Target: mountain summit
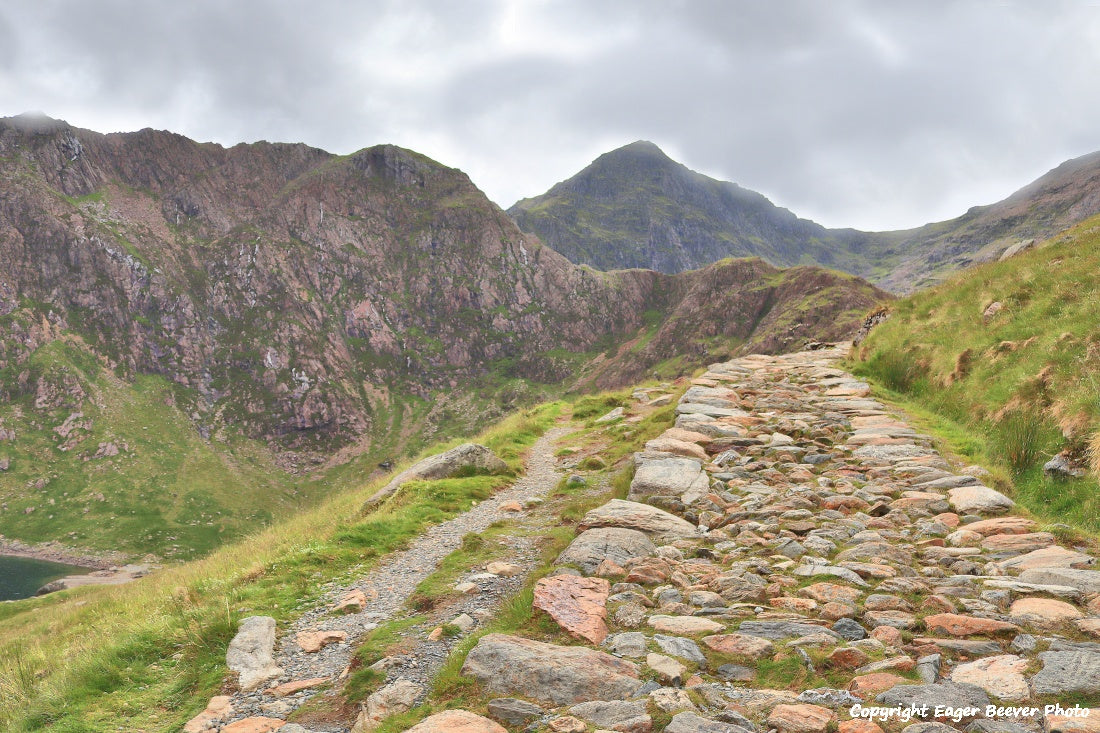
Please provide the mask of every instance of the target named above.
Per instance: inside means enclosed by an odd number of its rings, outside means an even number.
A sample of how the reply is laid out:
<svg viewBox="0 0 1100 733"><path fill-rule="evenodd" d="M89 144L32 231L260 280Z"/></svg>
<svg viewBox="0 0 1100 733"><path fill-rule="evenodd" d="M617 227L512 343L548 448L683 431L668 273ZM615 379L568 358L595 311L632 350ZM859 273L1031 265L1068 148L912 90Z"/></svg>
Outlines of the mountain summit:
<svg viewBox="0 0 1100 733"><path fill-rule="evenodd" d="M759 256L779 267L811 262L850 271L859 271L858 263L848 252L841 235L774 205L765 196L732 183L716 180L694 171L668 157L657 145L647 141L638 141L600 156L581 172L537 197L521 200L508 210L523 230L535 233L572 261L602 269L647 268L670 273L699 268L724 257Z"/></svg>
<svg viewBox="0 0 1100 733"><path fill-rule="evenodd" d="M697 173L669 158L654 143L638 141L602 155L573 177L554 186L545 194L519 201L507 211L523 230L534 234L571 260L601 269L648 268L671 273L702 267L725 257L759 256L774 265L816 264L867 277L889 291L905 292L937 282L958 269L1000 257L1006 250L1043 239L1100 212L1100 152L1067 161L999 203L974 207L958 218L903 231L865 232L849 229L828 229L775 205L759 193Z"/></svg>

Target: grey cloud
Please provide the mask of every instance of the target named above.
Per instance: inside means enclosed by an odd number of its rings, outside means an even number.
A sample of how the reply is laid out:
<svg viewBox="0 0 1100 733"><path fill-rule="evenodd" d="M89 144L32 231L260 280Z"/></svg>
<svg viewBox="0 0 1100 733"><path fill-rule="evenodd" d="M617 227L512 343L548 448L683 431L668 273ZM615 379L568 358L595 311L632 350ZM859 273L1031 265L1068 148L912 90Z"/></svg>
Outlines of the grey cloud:
<svg viewBox="0 0 1100 733"><path fill-rule="evenodd" d="M229 144L258 139L302 141L341 153L379 142L401 143L465 170L501 205L541 192L608 149L638 138L649 138L696 169L761 191L783 206L831 225L899 227L950 216L1008 193L1067 157L1100 149L1093 73L1100 55L1100 12L1083 3L978 3L960 0L883 3L855 0L760 2L745 0L562 0L555 2L389 0L353 4L331 1L154 3L124 0L87 3L48 0L0 7L0 84L11 107L0 114L39 108L82 125L160 126Z"/></svg>

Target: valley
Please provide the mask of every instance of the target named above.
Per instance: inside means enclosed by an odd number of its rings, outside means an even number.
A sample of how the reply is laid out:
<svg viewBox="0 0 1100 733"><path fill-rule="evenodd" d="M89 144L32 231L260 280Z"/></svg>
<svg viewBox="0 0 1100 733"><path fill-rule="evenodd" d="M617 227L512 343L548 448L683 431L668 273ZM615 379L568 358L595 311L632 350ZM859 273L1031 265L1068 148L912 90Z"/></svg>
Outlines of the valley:
<svg viewBox="0 0 1100 733"><path fill-rule="evenodd" d="M867 722L851 706L1100 704L1100 464L1095 273L1100 245L1091 156L1067 163L1006 201L909 232L825 230L744 189L693 173L645 142L608 153L577 177L503 212L462 172L390 144L342 156L298 144L211 145L157 130L102 135L46 118L0 119L0 535L19 546L142 564L128 584L75 587L0 604L0 725L4 730L355 733L666 731L670 733L1093 733L1074 719L1046 712L1011 722L978 712L954 719ZM398 480L470 441L493 460Z"/></svg>

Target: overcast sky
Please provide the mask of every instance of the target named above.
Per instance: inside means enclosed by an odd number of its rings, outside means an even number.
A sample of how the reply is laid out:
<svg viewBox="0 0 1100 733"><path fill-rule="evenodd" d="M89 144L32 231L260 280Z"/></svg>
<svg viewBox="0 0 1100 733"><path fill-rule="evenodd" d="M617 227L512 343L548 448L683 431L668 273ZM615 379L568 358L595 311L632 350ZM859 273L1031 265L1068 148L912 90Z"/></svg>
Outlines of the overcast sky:
<svg viewBox="0 0 1100 733"><path fill-rule="evenodd" d="M762 192L779 205L828 225L890 230L957 216L973 205L996 201L1068 158L1100 149L1100 8L1088 2L685 0L516 0L272 1L35 0L0 4L0 117L35 110L102 132L155 127L222 144L260 140L304 142L341 154L384 141L406 146L463 170L503 208L572 175L601 153L637 139L648 139L691 168Z"/></svg>

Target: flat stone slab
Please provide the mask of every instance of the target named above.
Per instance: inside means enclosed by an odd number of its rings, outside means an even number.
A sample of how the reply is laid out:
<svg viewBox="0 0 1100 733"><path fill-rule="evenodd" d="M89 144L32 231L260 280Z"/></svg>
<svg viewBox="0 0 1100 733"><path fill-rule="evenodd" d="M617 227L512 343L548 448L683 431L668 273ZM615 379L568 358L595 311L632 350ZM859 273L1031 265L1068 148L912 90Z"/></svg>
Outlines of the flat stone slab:
<svg viewBox="0 0 1100 733"><path fill-rule="evenodd" d="M569 575L558 575L539 579L535 586L533 604L534 608L544 611L562 628L576 638L582 638L593 644L601 644L609 633L605 621L607 613L606 605L610 584L603 578L580 577Z"/></svg>
<svg viewBox="0 0 1100 733"><path fill-rule="evenodd" d="M784 621L743 621L738 630L740 634L759 637L772 640L779 640L787 638L806 636L813 634L825 634L841 640L840 635L828 627L807 623Z"/></svg>
<svg viewBox="0 0 1100 733"><path fill-rule="evenodd" d="M636 471L630 487L630 497L655 495L666 496L679 496L690 493L706 492L710 485L708 476L702 469L702 462L698 459L678 456L650 457L643 453L635 455Z"/></svg>
<svg viewBox="0 0 1100 733"><path fill-rule="evenodd" d="M603 560L610 560L618 565L622 566L632 559L655 555L656 547L644 533L634 529L606 527L586 530L575 539L557 559L557 564L575 564L588 574L592 574Z"/></svg>
<svg viewBox="0 0 1100 733"><path fill-rule="evenodd" d="M951 673L951 681L972 684L982 688L991 695L1004 701L1016 701L1025 700L1031 695L1023 672L1028 668L1028 660L1014 655L1000 655L983 658L973 662L958 665Z"/></svg>
<svg viewBox="0 0 1100 733"><path fill-rule="evenodd" d="M557 705L572 704L594 700L619 700L631 697L642 686L637 666L633 663L593 649L573 646L565 647L503 634L488 634L470 651L462 668L462 674L475 678L491 691L506 694L516 694L538 701Z"/></svg>
<svg viewBox="0 0 1100 733"><path fill-rule="evenodd" d="M959 514L979 513L996 514L1002 514L1014 508L1015 503L1002 493L990 488L980 485L974 485L949 489L948 494L948 500Z"/></svg>
<svg viewBox="0 0 1100 733"><path fill-rule="evenodd" d="M1100 571L1079 569L1043 567L1023 570L1018 579L1022 582L1073 587L1085 593L1100 593Z"/></svg>
<svg viewBox="0 0 1100 733"><path fill-rule="evenodd" d="M1087 651L1047 651L1038 655L1044 666L1042 670L1032 678L1031 683L1035 694L1057 694L1074 693L1095 694L1100 693L1100 653Z"/></svg>
<svg viewBox="0 0 1100 733"><path fill-rule="evenodd" d="M747 729L733 724L705 718L693 712L681 712L674 716L664 730L664 733L751 733Z"/></svg>
<svg viewBox="0 0 1100 733"><path fill-rule="evenodd" d="M1083 569L1095 564L1095 558L1089 555L1057 546L1053 546L1036 550L996 563L997 567L1004 571L1024 571L1036 569L1057 568ZM1071 583L1062 583L1068 585Z"/></svg>
<svg viewBox="0 0 1100 733"><path fill-rule="evenodd" d="M465 710L456 709L445 711L429 716L411 728L407 729L404 733L508 733L507 729L492 720Z"/></svg>
<svg viewBox="0 0 1100 733"><path fill-rule="evenodd" d="M990 703L988 695L982 688L975 685L953 682L942 682L937 684L915 685L900 685L878 695L876 701L885 705L927 705L931 707L942 706L959 708L966 707L983 708Z"/></svg>
<svg viewBox="0 0 1100 733"><path fill-rule="evenodd" d="M606 504L590 511L585 515L580 524L581 529L604 527L613 527L633 529L643 532L656 542L668 542L672 540L698 536L698 530L693 524L671 513L643 503L618 499L613 499Z"/></svg>

